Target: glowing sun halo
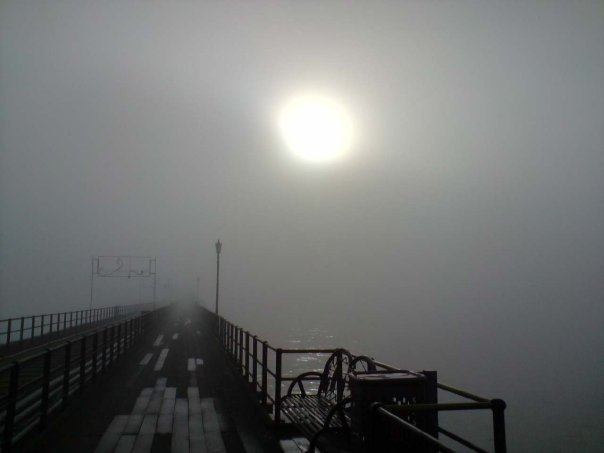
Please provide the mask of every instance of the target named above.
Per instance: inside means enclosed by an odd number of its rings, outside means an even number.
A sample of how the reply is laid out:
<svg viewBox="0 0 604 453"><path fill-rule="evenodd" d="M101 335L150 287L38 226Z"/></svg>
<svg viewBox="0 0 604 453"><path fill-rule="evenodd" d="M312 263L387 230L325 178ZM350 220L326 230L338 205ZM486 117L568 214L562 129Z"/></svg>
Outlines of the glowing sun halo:
<svg viewBox="0 0 604 453"><path fill-rule="evenodd" d="M286 104L279 117L280 130L287 145L296 155L307 160L318 162L329 161L339 157L350 148L352 136L352 126L347 113L343 107L333 100L324 96L310 95L303 95L295 98Z"/></svg>

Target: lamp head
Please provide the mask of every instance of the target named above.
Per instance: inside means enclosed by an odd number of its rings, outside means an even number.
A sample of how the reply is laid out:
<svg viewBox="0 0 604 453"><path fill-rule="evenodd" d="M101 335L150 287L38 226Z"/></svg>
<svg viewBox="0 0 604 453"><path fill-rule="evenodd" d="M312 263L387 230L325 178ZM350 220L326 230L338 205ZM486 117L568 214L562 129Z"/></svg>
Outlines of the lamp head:
<svg viewBox="0 0 604 453"><path fill-rule="evenodd" d="M221 253L222 244L219 239L215 244L216 248L216 253L219 254Z"/></svg>

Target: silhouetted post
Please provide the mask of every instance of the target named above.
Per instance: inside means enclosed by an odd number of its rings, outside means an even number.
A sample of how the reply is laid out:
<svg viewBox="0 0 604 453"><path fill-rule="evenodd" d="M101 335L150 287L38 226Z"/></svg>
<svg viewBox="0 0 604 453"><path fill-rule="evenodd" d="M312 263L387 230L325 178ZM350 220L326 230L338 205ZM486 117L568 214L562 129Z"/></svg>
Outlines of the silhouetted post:
<svg viewBox="0 0 604 453"><path fill-rule="evenodd" d="M257 336L253 334L253 354L252 373L253 389L255 393L257 390L257 380L258 376L257 371L257 363L258 359L257 352Z"/></svg>
<svg viewBox="0 0 604 453"><path fill-rule="evenodd" d="M219 304L219 284L220 262L220 256L222 244L221 243L219 239L215 244L217 257L217 264L216 285L216 296L215 309L215 313L217 316L219 312L218 308Z"/></svg>
<svg viewBox="0 0 604 453"><path fill-rule="evenodd" d="M245 331L245 374L246 382L249 382L250 369L249 368L249 347L250 333L247 331Z"/></svg>
<svg viewBox="0 0 604 453"><path fill-rule="evenodd" d="M268 397L268 344L265 340L262 343L262 375L261 379L262 379L261 385L262 397L262 404L266 407L268 400L267 395Z"/></svg>
<svg viewBox="0 0 604 453"><path fill-rule="evenodd" d="M504 411L506 407L506 403L500 399L491 400L493 417L494 437L494 444L496 453L506 453L507 449L506 445L505 426L505 422Z"/></svg>
<svg viewBox="0 0 604 453"><path fill-rule="evenodd" d="M280 406L281 402L282 371L282 355L283 353L281 348L276 349L276 357L275 396L275 409L274 416L275 424L279 426L281 419L281 410Z"/></svg>

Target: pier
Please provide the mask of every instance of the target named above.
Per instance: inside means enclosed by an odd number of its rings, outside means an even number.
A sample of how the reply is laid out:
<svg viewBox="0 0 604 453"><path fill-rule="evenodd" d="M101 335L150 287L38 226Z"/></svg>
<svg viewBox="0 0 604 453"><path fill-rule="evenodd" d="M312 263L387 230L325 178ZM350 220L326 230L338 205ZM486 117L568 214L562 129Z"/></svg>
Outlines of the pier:
<svg viewBox="0 0 604 453"><path fill-rule="evenodd" d="M44 317L57 322L48 333L20 330L16 337L11 329L0 330L0 336L19 338L13 342L5 340L0 370L0 421L2 428L2 451L126 452L299 452L317 448L321 451L456 451L454 444L475 451L506 452L503 400L483 398L436 381L436 373L407 371L342 349L286 349L275 347L252 333L194 304L166 306L153 311L140 307L131 310L115 309L106 316L83 315L81 324L68 326L69 315ZM438 412L482 411L492 418L492 444L487 450L438 425ZM310 396L296 394L298 387L308 386L309 394L317 390L310 381L319 375L320 403L326 402L327 426L320 419L316 429L308 431L308 420L320 418ZM290 365L299 355L325 357L327 363L322 373L309 369L300 379ZM28 322L9 321L3 325L28 326ZM445 393L454 396L454 401L440 401ZM333 394L332 400L325 397L330 390Z"/></svg>

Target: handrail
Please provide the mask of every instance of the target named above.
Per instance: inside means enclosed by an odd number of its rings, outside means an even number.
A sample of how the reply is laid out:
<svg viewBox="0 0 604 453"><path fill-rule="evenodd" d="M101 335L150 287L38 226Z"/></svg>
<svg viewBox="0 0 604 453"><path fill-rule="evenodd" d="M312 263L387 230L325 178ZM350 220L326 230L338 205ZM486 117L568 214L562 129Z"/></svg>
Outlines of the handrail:
<svg viewBox="0 0 604 453"><path fill-rule="evenodd" d="M164 307L152 312L144 312L135 317L118 320L110 325L104 325L92 332L85 333L75 340L67 340L56 346L0 367L0 384L6 385L8 390L0 398L0 426L3 427L1 441L2 452L9 452L15 443L34 428L44 428L51 413L65 406L69 398L74 394L81 391L88 382L94 381L102 374L140 338L155 327L160 312L169 307Z"/></svg>
<svg viewBox="0 0 604 453"><path fill-rule="evenodd" d="M270 410L276 425L281 424L281 403L284 384L293 381L297 377L283 372L283 356L289 354L330 354L341 348L277 348L224 318L204 309L207 315L213 320L216 333L221 344L241 372L242 376L258 395L260 402ZM395 414L399 412L440 411L491 410L493 419L494 447L496 453L506 453L506 447L504 413L506 403L498 399L488 399L442 383L435 383L438 389L467 399L472 402L463 402L388 406L382 405L379 410L387 412L384 416L404 421L403 429L410 429L407 425L433 439L433 437L401 419ZM438 426L439 432L462 445L479 452L485 451L465 439ZM374 359L374 364L380 369L388 371L403 371L393 366ZM436 439L440 451L454 451L444 446ZM422 374L412 371L407 371L414 374Z"/></svg>
<svg viewBox="0 0 604 453"><path fill-rule="evenodd" d="M451 453L455 453L455 450L451 449L435 438L408 422L382 407L380 403L373 403L372 408L371 408L373 412L382 416L395 424L414 436L416 438L426 445L437 448L439 452Z"/></svg>
<svg viewBox="0 0 604 453"><path fill-rule="evenodd" d="M50 341L86 326L91 326L112 319L118 319L126 315L135 313L153 307L150 303L129 305L120 305L54 313L48 313L10 318L0 319L0 355L4 355L33 346Z"/></svg>

